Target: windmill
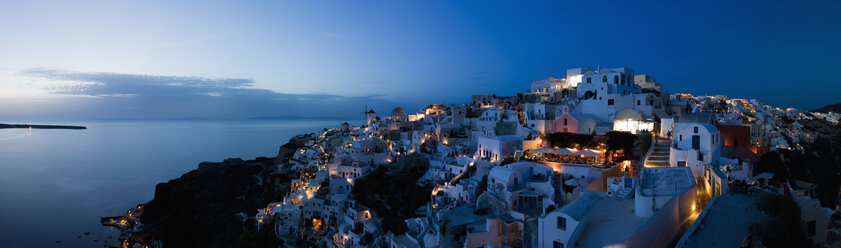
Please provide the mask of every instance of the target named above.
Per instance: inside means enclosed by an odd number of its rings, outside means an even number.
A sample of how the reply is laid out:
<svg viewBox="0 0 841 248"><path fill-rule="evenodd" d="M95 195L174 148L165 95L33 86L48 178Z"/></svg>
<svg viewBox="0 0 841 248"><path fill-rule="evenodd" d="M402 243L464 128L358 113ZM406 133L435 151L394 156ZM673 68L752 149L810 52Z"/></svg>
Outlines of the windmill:
<svg viewBox="0 0 841 248"><path fill-rule="evenodd" d="M365 104L364 110L362 113L364 118L363 119L363 124L368 125L376 119L376 115L372 108L370 111L367 106L367 104Z"/></svg>

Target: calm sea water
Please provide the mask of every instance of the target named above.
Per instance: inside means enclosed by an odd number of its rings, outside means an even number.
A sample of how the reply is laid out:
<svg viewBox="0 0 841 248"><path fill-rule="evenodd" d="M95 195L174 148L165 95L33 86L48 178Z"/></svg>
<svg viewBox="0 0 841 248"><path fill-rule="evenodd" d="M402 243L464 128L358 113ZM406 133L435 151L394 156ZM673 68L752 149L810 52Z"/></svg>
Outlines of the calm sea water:
<svg viewBox="0 0 841 248"><path fill-rule="evenodd" d="M117 121L73 123L88 126L87 130L0 129L0 247L101 247L104 242L115 243L119 233L116 229L100 227L99 216L123 215L127 209L153 199L155 184L176 178L195 168L201 161L219 161L231 157L250 159L260 156L276 156L279 147L296 134L313 132L326 127L336 127L343 121L272 120L268 121L172 121L168 122L146 121ZM90 230L91 236L83 235Z"/></svg>

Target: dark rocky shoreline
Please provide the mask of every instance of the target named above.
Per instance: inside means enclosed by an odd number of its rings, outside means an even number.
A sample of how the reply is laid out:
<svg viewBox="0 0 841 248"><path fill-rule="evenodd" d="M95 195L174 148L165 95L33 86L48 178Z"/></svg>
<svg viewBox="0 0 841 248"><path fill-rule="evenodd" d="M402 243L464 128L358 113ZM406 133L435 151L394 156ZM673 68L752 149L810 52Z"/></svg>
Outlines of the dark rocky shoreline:
<svg viewBox="0 0 841 248"><path fill-rule="evenodd" d="M256 247L252 240L243 240L242 235L255 225L254 218L258 209L265 207L268 203L280 201L289 190L290 180L300 176L290 171L279 172L276 165L288 162L294 152L304 145L309 136L298 136L293 138L279 149L278 156L274 158L260 157L253 160L243 160L239 158L232 158L219 162L201 162L196 169L186 173L180 177L157 185L154 198L143 206L144 211L140 218L140 227L135 230L125 229L121 239L148 245L162 244L167 247Z"/></svg>
<svg viewBox="0 0 841 248"><path fill-rule="evenodd" d="M0 123L0 129L21 128L44 129L74 129L78 130L83 129L88 129L84 126L61 125L42 125L20 124L4 124Z"/></svg>

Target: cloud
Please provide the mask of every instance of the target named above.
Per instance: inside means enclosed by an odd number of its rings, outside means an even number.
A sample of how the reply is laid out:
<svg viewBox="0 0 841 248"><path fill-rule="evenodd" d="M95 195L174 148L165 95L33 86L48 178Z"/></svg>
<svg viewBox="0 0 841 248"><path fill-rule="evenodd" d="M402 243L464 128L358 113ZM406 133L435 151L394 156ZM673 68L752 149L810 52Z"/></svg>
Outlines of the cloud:
<svg viewBox="0 0 841 248"><path fill-rule="evenodd" d="M365 105L383 109L391 109L398 104L382 99L382 95L371 95L354 97L334 94L288 94L255 87L255 80L239 78L211 78L192 76L173 76L130 74L103 72L79 72L51 69L35 68L17 72L21 76L37 78L47 82L36 86L40 89L54 95L77 96L82 97L59 98L37 105L15 106L14 102L6 106L7 110L16 108L25 110L17 113L31 116L84 119L142 119L146 118L165 119L196 118L244 118L289 115L312 117L333 117L342 118L360 116Z"/></svg>
<svg viewBox="0 0 841 248"><path fill-rule="evenodd" d="M244 90L260 90L253 87L255 82L250 79L227 78L215 79L201 77L165 76L95 72L96 73L76 72L38 68L20 71L20 75L44 78L56 83L44 89L52 93L70 95L106 96L137 95L159 96L172 95L181 95L189 93L204 94L223 94L227 91L233 92Z"/></svg>

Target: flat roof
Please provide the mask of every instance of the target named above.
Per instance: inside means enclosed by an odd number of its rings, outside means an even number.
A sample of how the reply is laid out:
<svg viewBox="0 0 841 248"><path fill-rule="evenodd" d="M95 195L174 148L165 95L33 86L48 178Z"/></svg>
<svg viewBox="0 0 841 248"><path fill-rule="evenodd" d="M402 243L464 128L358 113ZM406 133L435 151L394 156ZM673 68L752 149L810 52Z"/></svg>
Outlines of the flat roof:
<svg viewBox="0 0 841 248"><path fill-rule="evenodd" d="M755 205L756 198L739 194L725 195L716 197L713 201L708 204L702 213L680 240L675 247L738 247L744 238L749 235L748 227L753 223L758 222L768 217L768 216L757 209Z"/></svg>
<svg viewBox="0 0 841 248"><path fill-rule="evenodd" d="M635 207L633 198L617 198L601 196L589 208L584 215L586 222L585 226L580 235L576 241L576 247L602 247L623 242L629 239L641 226L645 224L648 218L637 216L634 211Z"/></svg>
<svg viewBox="0 0 841 248"><path fill-rule="evenodd" d="M661 195L675 195L685 191L695 185L695 179L690 168L688 167L655 167L653 168L645 168L643 172L640 188L641 193L646 196L651 196L652 194Z"/></svg>
<svg viewBox="0 0 841 248"><path fill-rule="evenodd" d="M474 213L474 209L467 206L460 206L458 207L450 208L444 217L451 221L447 224L451 226L465 225L475 223L483 220L488 217L485 215L477 215Z"/></svg>

